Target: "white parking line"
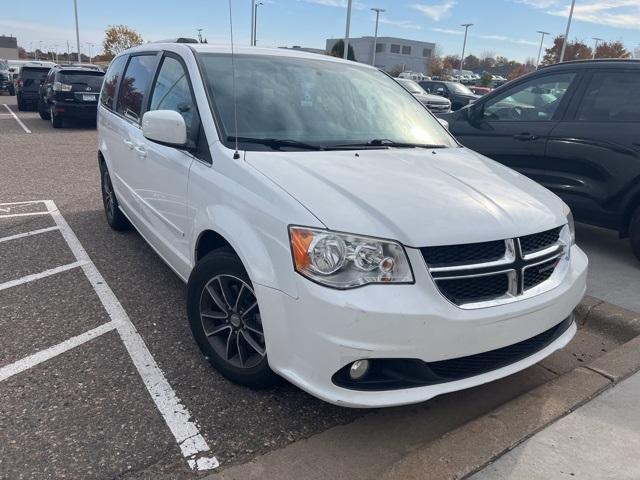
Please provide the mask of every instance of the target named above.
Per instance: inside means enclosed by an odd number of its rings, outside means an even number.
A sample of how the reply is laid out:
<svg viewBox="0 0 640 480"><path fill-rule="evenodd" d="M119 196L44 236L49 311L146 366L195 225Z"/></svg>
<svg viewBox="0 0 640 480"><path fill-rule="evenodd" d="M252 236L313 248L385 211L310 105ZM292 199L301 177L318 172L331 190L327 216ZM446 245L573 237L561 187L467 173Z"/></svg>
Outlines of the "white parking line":
<svg viewBox="0 0 640 480"><path fill-rule="evenodd" d="M30 216L46 215L49 213L47 212L30 212L28 213L11 214L5 215L0 215L0 219L5 218L23 217Z"/></svg>
<svg viewBox="0 0 640 480"><path fill-rule="evenodd" d="M60 212L53 201L48 200L44 203L78 262L82 264L83 271L96 292L107 313L116 326L118 332L151 397L177 442L183 455L192 469L209 470L217 467L219 463L215 457L202 455L210 452L210 448L196 425L187 409L180 401L122 306Z"/></svg>
<svg viewBox="0 0 640 480"><path fill-rule="evenodd" d="M23 129L28 134L32 133L26 126L11 109L7 104L4 104L5 108L9 111L10 114Z"/></svg>
<svg viewBox="0 0 640 480"><path fill-rule="evenodd" d="M0 291L37 280L73 269L79 267L83 265L83 263L79 261L68 264L54 268L43 271L35 274L31 274L15 280L7 281L9 282L0 283Z"/></svg>
<svg viewBox="0 0 640 480"><path fill-rule="evenodd" d="M6 366L0 368L0 382L29 369L93 339L116 328L115 322L108 322L93 329L75 337L66 340L54 346L38 352Z"/></svg>
<svg viewBox="0 0 640 480"><path fill-rule="evenodd" d="M40 234L56 230L58 230L58 226L50 227L31 231L1 238L0 239L0 243L14 240L22 238Z"/></svg>

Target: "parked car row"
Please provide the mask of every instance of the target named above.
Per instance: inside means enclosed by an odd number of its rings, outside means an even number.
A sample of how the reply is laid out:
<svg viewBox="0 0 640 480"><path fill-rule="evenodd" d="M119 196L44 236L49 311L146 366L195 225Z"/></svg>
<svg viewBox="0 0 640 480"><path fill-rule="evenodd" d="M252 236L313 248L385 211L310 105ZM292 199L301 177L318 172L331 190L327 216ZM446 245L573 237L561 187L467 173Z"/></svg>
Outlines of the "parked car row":
<svg viewBox="0 0 640 480"><path fill-rule="evenodd" d="M427 108L434 113L446 113L451 111L451 101L443 96L437 95L433 95L424 90L416 81L402 78L395 79Z"/></svg>
<svg viewBox="0 0 640 480"><path fill-rule="evenodd" d="M75 119L95 121L97 112L97 105L104 75L103 70L98 66L89 64L49 65L38 62L28 62L19 67L15 83L18 111L37 110L42 119L49 120L54 128L62 128L64 119Z"/></svg>

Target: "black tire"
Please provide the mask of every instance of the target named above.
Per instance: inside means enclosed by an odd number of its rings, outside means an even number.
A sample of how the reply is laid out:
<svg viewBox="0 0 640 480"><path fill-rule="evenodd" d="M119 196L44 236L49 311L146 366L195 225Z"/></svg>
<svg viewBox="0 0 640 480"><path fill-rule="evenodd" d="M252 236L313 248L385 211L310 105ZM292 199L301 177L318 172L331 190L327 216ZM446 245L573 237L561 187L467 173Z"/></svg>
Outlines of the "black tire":
<svg viewBox="0 0 640 480"><path fill-rule="evenodd" d="M49 120L50 118L50 114L46 104L44 103L42 99L39 99L38 104L38 111L41 119L44 120Z"/></svg>
<svg viewBox="0 0 640 480"><path fill-rule="evenodd" d="M113 188L108 170L103 161L100 165L101 179L101 189L104 209L107 222L112 229L118 231L123 231L131 229L131 224L119 208L119 205Z"/></svg>
<svg viewBox="0 0 640 480"><path fill-rule="evenodd" d="M21 96L18 96L17 99L17 105L18 111L23 111L25 110L25 106Z"/></svg>
<svg viewBox="0 0 640 480"><path fill-rule="evenodd" d="M188 280L187 312L193 336L202 352L210 363L226 378L240 385L255 388L266 388L276 384L280 379L269 367L264 337L261 321L259 310L251 282L238 256L230 248L220 248L209 253L197 263ZM228 300L235 295L239 295L240 301ZM216 301L211 293L211 289L218 292Z"/></svg>
<svg viewBox="0 0 640 480"><path fill-rule="evenodd" d="M63 124L63 119L58 115L56 115L54 108L51 106L49 110L49 114L51 123L54 129L55 128L62 128Z"/></svg>
<svg viewBox="0 0 640 480"><path fill-rule="evenodd" d="M629 226L629 233L632 250L637 259L640 260L640 205L631 216L631 220Z"/></svg>
<svg viewBox="0 0 640 480"><path fill-rule="evenodd" d="M12 86L9 90L9 94L12 96L15 96L15 88L13 87Z"/></svg>

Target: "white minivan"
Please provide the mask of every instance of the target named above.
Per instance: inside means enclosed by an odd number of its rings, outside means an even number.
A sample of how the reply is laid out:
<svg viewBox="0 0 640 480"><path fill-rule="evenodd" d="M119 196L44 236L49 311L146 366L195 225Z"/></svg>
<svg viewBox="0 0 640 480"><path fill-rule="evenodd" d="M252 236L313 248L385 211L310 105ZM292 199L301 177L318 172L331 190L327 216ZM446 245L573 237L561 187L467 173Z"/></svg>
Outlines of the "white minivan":
<svg viewBox="0 0 640 480"><path fill-rule="evenodd" d="M98 113L98 157L107 222L117 231L133 225L165 262L188 284L187 314L195 339L205 356L225 377L246 386L266 386L283 377L311 394L339 406L366 407L402 405L498 379L532 365L568 343L576 331L572 312L585 293L587 257L575 244L572 213L558 197L522 175L461 146L421 103L391 78L372 67L327 56L281 49L241 48L184 43L149 43L117 55L105 76Z"/></svg>

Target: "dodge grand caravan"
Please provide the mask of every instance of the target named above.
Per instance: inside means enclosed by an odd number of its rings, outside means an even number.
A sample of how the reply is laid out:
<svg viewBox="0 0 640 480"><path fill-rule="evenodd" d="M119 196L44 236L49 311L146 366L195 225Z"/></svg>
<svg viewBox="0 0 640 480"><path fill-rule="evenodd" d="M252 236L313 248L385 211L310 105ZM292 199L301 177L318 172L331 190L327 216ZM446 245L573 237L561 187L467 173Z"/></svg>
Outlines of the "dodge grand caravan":
<svg viewBox="0 0 640 480"><path fill-rule="evenodd" d="M420 102L388 76L372 67L339 59L276 49L237 48L233 59L229 47L196 44L160 43L135 47L115 57L104 79L98 111L98 157L106 219L116 231L133 226L187 285L187 316L195 339L205 356L226 378L254 388L273 383L279 375L321 399L344 406L369 407L408 404L497 379L526 368L567 344L576 332L573 311L585 292L587 258L575 244L572 213L557 196L520 174L461 146Z"/></svg>

